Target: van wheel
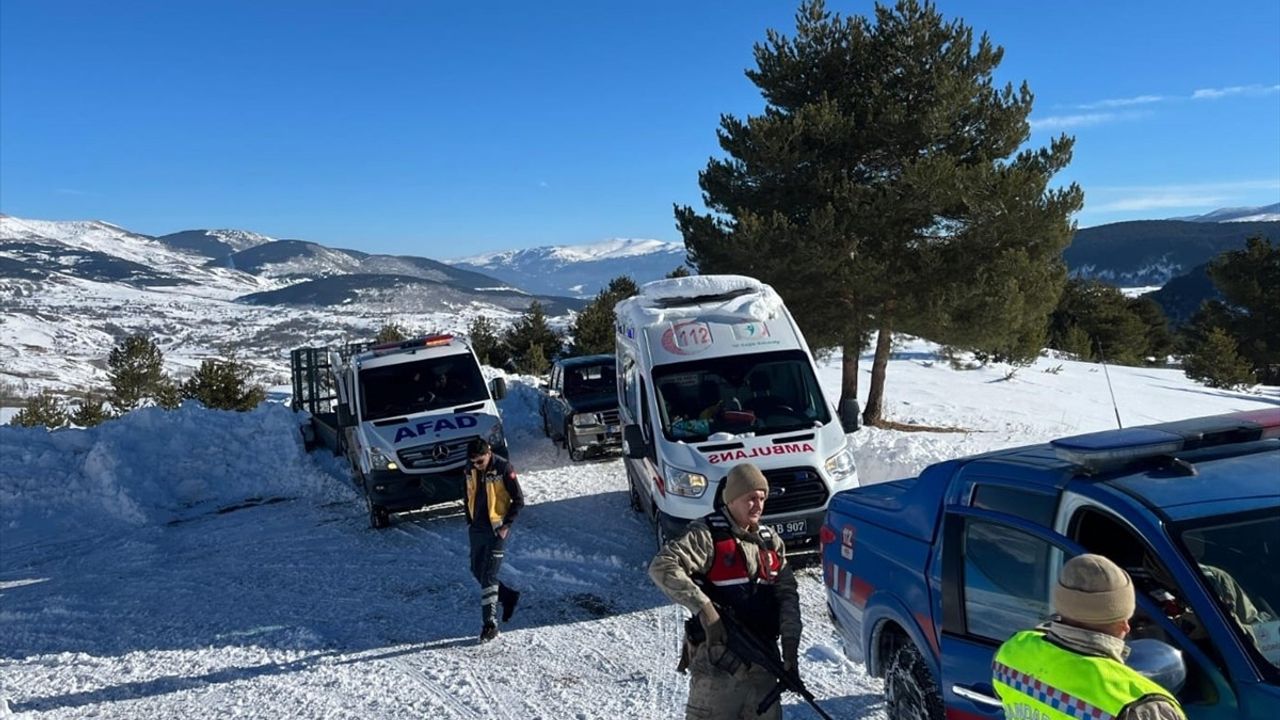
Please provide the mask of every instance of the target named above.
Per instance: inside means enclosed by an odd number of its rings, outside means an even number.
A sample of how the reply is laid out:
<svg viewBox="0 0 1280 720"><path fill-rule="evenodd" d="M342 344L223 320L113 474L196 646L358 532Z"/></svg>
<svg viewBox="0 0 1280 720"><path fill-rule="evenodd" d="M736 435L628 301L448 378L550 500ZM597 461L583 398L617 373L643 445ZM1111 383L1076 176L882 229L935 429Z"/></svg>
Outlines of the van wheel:
<svg viewBox="0 0 1280 720"><path fill-rule="evenodd" d="M633 481L628 477L630 509L636 512L642 512L643 508L640 496Z"/></svg>
<svg viewBox="0 0 1280 720"><path fill-rule="evenodd" d="M579 448L575 448L570 450L570 459L575 462L582 462L585 458L585 451Z"/></svg>
<svg viewBox="0 0 1280 720"><path fill-rule="evenodd" d="M943 720L945 715L940 689L920 652L913 642L906 640L895 652L889 663L884 684L886 697L887 715L892 718L903 718L909 720Z"/></svg>
<svg viewBox="0 0 1280 720"><path fill-rule="evenodd" d="M658 549L661 550L665 545L669 539L664 529L661 521L655 512L653 519L653 522L655 530L655 541Z"/></svg>
<svg viewBox="0 0 1280 720"><path fill-rule="evenodd" d="M384 507L374 504L371 500L367 500L370 527L373 529L384 529L390 526L390 514Z"/></svg>

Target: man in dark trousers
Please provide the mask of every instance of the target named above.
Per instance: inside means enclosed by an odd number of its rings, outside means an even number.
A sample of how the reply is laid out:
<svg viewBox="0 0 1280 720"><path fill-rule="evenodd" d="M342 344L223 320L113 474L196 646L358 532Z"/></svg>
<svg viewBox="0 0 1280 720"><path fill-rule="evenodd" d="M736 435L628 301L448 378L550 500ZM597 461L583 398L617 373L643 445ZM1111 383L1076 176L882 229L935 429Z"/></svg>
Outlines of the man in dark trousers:
<svg viewBox="0 0 1280 720"><path fill-rule="evenodd" d="M469 530L471 571L481 586L482 629L479 640L484 643L497 637L498 604L502 604L502 621L508 621L514 612L520 594L498 580L511 525L524 505L524 497L515 472L508 460L493 453L488 441L478 438L468 445L468 465L465 471L465 507Z"/></svg>
<svg viewBox="0 0 1280 720"><path fill-rule="evenodd" d="M802 625L796 580L786 559L783 541L760 521L768 494L768 481L756 466L743 462L730 470L723 484L722 505L704 518L691 522L685 534L666 543L650 563L649 576L670 599L688 609L698 620L687 623L684 653L678 669L691 671L686 716L687 720L738 720L744 718L781 719L781 704L775 701L762 716L755 712L778 680L757 663L749 666L727 648L728 636L717 606L731 612L739 625L751 631L760 641L776 648L780 640L783 665L788 672L797 673Z"/></svg>

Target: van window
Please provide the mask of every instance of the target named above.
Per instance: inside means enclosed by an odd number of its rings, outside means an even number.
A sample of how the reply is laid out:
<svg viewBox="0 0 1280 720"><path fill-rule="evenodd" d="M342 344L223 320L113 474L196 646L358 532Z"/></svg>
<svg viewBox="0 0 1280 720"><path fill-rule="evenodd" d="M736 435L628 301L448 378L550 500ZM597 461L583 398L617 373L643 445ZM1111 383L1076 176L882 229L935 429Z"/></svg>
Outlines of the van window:
<svg viewBox="0 0 1280 720"><path fill-rule="evenodd" d="M770 434L809 428L831 421L828 406L813 372L809 356L800 349L705 359L654 367L653 374L663 432L669 440L700 442L716 432Z"/></svg>
<svg viewBox="0 0 1280 720"><path fill-rule="evenodd" d="M626 409L628 417L631 422L638 422L639 416L637 399L638 395L636 362L628 355L623 362L622 387L622 402Z"/></svg>
<svg viewBox="0 0 1280 720"><path fill-rule="evenodd" d="M489 397L480 368L471 355L467 353L426 359L405 363L360 369L360 403L362 420L368 421L486 401Z"/></svg>

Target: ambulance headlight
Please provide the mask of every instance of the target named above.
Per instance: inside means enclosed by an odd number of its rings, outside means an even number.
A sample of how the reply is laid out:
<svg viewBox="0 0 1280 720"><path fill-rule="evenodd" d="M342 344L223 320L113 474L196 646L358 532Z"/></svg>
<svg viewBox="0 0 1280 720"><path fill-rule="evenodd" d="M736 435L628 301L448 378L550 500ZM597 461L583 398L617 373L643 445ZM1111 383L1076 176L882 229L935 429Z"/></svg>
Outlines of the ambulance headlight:
<svg viewBox="0 0 1280 720"><path fill-rule="evenodd" d="M683 470L664 464L664 472L667 484L666 488L668 492L677 495L696 498L701 497L707 490L707 480L704 475Z"/></svg>
<svg viewBox="0 0 1280 720"><path fill-rule="evenodd" d="M856 479L856 468L852 445L846 444L843 448L825 461L825 467L833 482L840 483Z"/></svg>
<svg viewBox="0 0 1280 720"><path fill-rule="evenodd" d="M597 426L601 424L599 416L597 413L586 412L573 415L572 424L576 427L590 427Z"/></svg>
<svg viewBox="0 0 1280 720"><path fill-rule="evenodd" d="M395 461L390 458L379 448L374 447L370 449L369 453L370 463L373 470L396 470L398 467Z"/></svg>

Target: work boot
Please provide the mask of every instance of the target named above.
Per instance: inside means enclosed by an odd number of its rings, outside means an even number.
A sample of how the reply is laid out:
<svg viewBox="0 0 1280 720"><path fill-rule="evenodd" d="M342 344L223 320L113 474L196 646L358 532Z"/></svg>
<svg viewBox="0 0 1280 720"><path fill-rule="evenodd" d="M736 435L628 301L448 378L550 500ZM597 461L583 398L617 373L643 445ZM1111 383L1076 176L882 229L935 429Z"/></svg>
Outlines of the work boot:
<svg viewBox="0 0 1280 720"><path fill-rule="evenodd" d="M499 634L496 624L486 623L483 627L479 638L481 643L487 642L496 638Z"/></svg>
<svg viewBox="0 0 1280 720"><path fill-rule="evenodd" d="M501 618L504 623L509 621L516 609L520 597L520 593L504 585L499 585L499 602L502 607L502 611Z"/></svg>

